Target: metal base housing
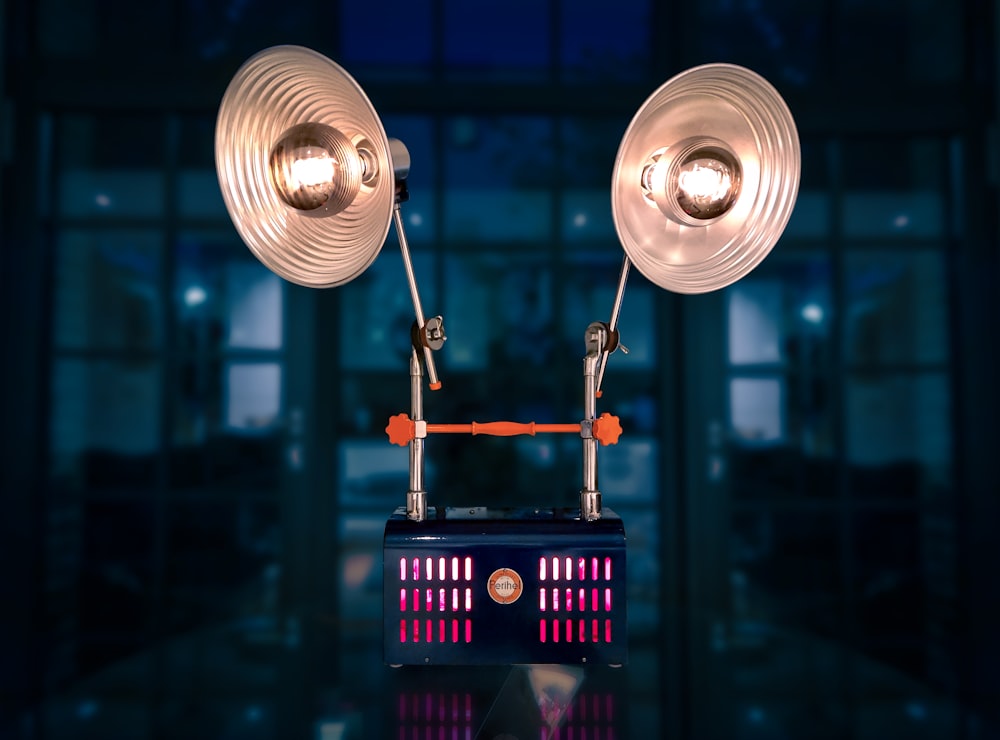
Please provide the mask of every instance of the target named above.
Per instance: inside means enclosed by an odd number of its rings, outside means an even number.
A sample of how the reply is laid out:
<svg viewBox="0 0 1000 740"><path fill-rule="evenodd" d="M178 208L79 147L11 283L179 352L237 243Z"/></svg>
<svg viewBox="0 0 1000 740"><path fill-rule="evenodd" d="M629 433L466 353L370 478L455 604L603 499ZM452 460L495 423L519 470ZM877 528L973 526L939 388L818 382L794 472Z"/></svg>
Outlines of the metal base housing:
<svg viewBox="0 0 1000 740"><path fill-rule="evenodd" d="M383 548L383 619L384 661L390 665L497 665L545 663L622 665L627 662L626 583L626 543L623 523L615 513L605 507L602 518L586 522L578 509L528 508L429 508L426 521L408 520L405 507L398 508L386 523Z"/></svg>

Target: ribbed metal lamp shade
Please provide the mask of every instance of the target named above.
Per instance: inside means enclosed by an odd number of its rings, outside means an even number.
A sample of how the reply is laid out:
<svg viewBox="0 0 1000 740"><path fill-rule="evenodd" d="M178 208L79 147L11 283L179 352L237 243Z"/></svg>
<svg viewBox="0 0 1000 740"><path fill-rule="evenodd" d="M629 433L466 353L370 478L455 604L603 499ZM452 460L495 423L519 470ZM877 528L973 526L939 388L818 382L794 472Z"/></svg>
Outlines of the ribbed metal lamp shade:
<svg viewBox="0 0 1000 740"><path fill-rule="evenodd" d="M227 88L219 110L216 129L216 169L227 209L244 242L262 263L289 282L311 287L331 287L347 283L361 274L375 259L385 241L391 221L395 184L389 144L380 119L360 86L343 68L317 52L298 46L276 46L257 53L243 64Z"/></svg>
<svg viewBox="0 0 1000 740"><path fill-rule="evenodd" d="M800 147L794 121L783 99L767 81L750 70L732 64L711 64L690 69L669 80L643 103L625 132L616 157L612 182L612 211L616 230L626 255L646 278L663 288L680 293L704 293L728 286L755 268L773 248L788 222L797 194L800 171Z"/></svg>

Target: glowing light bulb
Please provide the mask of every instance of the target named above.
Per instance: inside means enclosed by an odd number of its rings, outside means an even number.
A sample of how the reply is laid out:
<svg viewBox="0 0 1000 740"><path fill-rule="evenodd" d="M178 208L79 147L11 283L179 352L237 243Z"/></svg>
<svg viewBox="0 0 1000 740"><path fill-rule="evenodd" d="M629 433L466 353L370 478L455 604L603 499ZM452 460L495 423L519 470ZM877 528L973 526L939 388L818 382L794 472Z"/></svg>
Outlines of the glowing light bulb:
<svg viewBox="0 0 1000 740"><path fill-rule="evenodd" d="M732 186L732 178L728 171L711 167L706 167L696 164L691 169L682 171L679 175L678 185L687 197L695 200L704 199L712 201L723 199L729 194Z"/></svg>
<svg viewBox="0 0 1000 740"><path fill-rule="evenodd" d="M285 133L271 151L269 164L272 182L279 196L288 206L311 215L326 216L341 212L352 202L359 191L365 167L361 156L348 139L338 131L322 124L306 123L294 126Z"/></svg>
<svg viewBox="0 0 1000 740"><path fill-rule="evenodd" d="M294 188L310 188L321 187L332 183L337 173L338 164L325 150L315 151L310 149L301 152L303 158L294 160L291 164L290 168L289 185Z"/></svg>
<svg viewBox="0 0 1000 740"><path fill-rule="evenodd" d="M705 147L694 150L681 161L676 171L674 196L678 204L687 215L700 220L714 219L728 212L738 197L740 182L740 169L736 161L728 152L716 147Z"/></svg>

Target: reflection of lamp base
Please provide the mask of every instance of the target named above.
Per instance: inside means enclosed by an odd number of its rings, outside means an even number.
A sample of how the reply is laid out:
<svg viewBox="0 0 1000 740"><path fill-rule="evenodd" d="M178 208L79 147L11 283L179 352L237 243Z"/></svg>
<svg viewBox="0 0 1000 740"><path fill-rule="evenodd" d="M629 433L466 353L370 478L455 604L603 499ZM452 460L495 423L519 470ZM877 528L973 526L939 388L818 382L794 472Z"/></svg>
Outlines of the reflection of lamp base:
<svg viewBox="0 0 1000 740"><path fill-rule="evenodd" d="M552 731L561 724L584 678L584 669L576 666L548 665L528 665L513 667L476 738L516 737L521 738L539 737L542 728Z"/></svg>
<svg viewBox="0 0 1000 740"><path fill-rule="evenodd" d="M385 663L392 665L500 665L515 664L620 665L627 662L625 531L620 517L606 508L601 519L584 522L578 509L430 508L425 522L409 521L402 506L390 518L385 527L383 589L383 639Z"/></svg>

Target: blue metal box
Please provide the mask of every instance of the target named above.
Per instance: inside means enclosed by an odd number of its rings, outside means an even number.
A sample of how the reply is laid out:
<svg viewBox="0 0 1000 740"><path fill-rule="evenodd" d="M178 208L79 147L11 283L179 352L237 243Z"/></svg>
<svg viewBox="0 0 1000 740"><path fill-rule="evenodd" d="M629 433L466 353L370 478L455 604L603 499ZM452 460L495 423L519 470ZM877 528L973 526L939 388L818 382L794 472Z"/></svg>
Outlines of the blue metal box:
<svg viewBox="0 0 1000 740"><path fill-rule="evenodd" d="M407 519L405 507L398 508L386 523L383 548L384 661L391 665L494 665L543 663L620 665L627 662L626 584L626 544L623 522L606 507L600 520L584 521L578 509L528 508L430 508L424 522Z"/></svg>

